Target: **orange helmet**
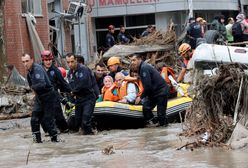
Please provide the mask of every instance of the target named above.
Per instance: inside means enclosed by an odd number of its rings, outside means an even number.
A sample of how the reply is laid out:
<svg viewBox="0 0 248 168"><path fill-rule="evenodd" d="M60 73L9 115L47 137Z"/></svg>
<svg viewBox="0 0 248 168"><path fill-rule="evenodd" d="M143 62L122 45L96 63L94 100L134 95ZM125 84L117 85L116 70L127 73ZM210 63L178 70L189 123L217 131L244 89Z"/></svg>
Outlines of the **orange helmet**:
<svg viewBox="0 0 248 168"><path fill-rule="evenodd" d="M115 65L116 64L120 64L120 58L118 57L113 57L115 56L111 57L110 57L107 62L107 66Z"/></svg>
<svg viewBox="0 0 248 168"><path fill-rule="evenodd" d="M58 67L58 68L60 71L63 77L65 78L67 73L66 74L66 70L62 67Z"/></svg>
<svg viewBox="0 0 248 168"><path fill-rule="evenodd" d="M43 61L46 60L50 60L54 58L52 52L48 50L46 50L41 53L41 57Z"/></svg>
<svg viewBox="0 0 248 168"><path fill-rule="evenodd" d="M190 45L186 43L182 43L179 47L178 52L179 50L179 54L182 56L185 56L186 53L191 50L191 46Z"/></svg>

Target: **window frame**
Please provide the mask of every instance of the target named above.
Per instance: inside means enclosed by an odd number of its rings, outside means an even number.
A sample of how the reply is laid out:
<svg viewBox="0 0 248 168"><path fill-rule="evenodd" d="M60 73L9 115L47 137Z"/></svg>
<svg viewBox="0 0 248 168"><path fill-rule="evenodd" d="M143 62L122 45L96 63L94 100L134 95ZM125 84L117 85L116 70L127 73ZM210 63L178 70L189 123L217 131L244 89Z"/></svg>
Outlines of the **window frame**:
<svg viewBox="0 0 248 168"><path fill-rule="evenodd" d="M43 16L42 11L42 0L23 0L21 1L22 9L22 14L30 13L35 16L38 17L36 16L40 17L38 16ZM26 5L25 7L23 6L25 3L26 1ZM24 10L26 11L23 11Z"/></svg>

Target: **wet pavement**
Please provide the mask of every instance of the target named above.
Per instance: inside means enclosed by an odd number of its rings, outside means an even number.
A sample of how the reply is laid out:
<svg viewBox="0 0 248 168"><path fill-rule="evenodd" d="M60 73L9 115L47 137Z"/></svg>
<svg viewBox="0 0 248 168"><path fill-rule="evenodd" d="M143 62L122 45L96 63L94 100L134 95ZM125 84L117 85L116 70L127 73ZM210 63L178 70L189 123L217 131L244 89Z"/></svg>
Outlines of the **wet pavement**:
<svg viewBox="0 0 248 168"><path fill-rule="evenodd" d="M32 141L31 132L29 127L22 128L19 124L19 128L13 128L5 130L0 130L0 137L1 141L0 146L1 151L0 158L0 167L58 167L78 167L93 168L97 167L102 168L136 168L140 167L155 168L167 167L192 168L206 167L215 168L219 167L228 168L241 168L248 167L247 151L236 151L217 148L199 149L192 151L183 149L179 151L175 149L183 145L187 142L182 140L176 135L181 132L181 124L170 124L169 127L163 128L153 128L139 129L119 130L103 131L93 136L89 136L79 135L78 133L68 134L63 134L59 137L65 141L58 143L53 143L49 141L49 137L43 137L44 143L40 144L33 144ZM114 153L109 155L104 154L103 151L108 146L113 146Z"/></svg>

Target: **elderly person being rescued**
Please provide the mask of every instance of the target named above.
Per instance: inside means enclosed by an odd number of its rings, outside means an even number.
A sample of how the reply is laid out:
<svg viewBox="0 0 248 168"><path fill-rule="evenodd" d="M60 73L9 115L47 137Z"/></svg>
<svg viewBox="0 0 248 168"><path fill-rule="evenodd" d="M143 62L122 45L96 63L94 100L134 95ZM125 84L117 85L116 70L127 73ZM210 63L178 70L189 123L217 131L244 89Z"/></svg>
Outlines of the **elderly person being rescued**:
<svg viewBox="0 0 248 168"><path fill-rule="evenodd" d="M117 74L116 72L115 79L117 88L117 92L119 99L118 103L119 102L121 103L134 104L135 102L135 101L137 94L137 89L134 83L124 80L125 78L124 74L120 72L118 72Z"/></svg>
<svg viewBox="0 0 248 168"><path fill-rule="evenodd" d="M107 76L104 77L103 81L104 85L101 92L102 92L102 94L97 101L99 102L102 101L112 101L117 102L119 100L119 96L118 98L115 82L114 84L113 79L112 77L107 75Z"/></svg>

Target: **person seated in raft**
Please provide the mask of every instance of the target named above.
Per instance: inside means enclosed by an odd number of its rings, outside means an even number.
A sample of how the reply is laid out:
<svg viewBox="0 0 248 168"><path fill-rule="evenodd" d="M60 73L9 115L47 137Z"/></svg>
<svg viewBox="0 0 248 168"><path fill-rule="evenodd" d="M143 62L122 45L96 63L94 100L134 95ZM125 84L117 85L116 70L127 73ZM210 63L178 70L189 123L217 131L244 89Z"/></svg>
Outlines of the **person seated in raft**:
<svg viewBox="0 0 248 168"><path fill-rule="evenodd" d="M117 102L129 104L134 104L137 96L137 90L135 84L126 80L124 74L120 72L118 72L115 76L115 81L117 88L117 92L119 99L119 101Z"/></svg>
<svg viewBox="0 0 248 168"><path fill-rule="evenodd" d="M101 92L102 92L101 97L100 95L97 101L97 102L104 101L113 101L115 102L119 100L119 96L118 98L115 82L114 84L113 79L111 76L105 76L103 80L104 85Z"/></svg>
<svg viewBox="0 0 248 168"><path fill-rule="evenodd" d="M174 80L176 80L175 71L170 67L165 64L166 63L161 62L157 64L156 67L156 68L159 72L162 77L165 81L169 87L169 91L168 98L172 98L177 97L177 92L173 85L172 84L169 78L170 74Z"/></svg>

